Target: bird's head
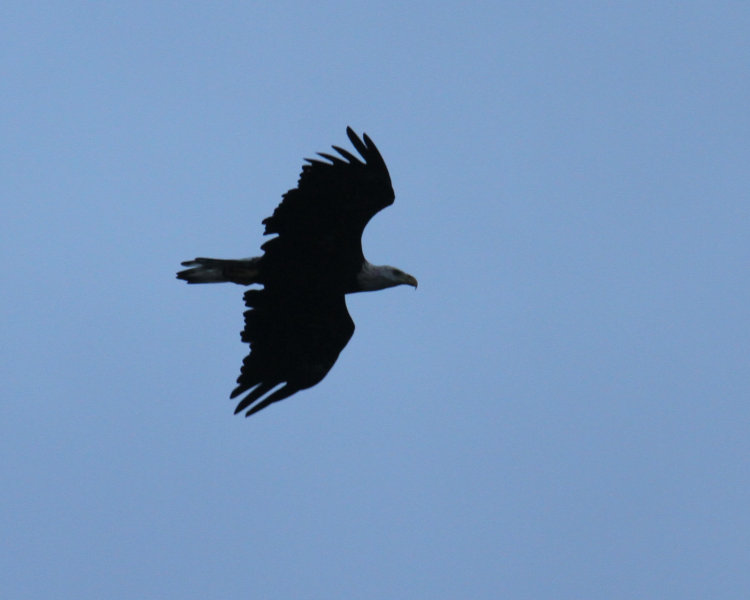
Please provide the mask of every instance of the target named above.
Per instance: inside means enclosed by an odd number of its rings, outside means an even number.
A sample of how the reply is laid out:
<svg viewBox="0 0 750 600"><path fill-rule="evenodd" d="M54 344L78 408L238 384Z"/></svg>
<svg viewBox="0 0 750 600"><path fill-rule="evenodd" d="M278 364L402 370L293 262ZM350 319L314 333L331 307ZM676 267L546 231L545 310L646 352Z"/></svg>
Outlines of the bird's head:
<svg viewBox="0 0 750 600"><path fill-rule="evenodd" d="M392 285L410 285L416 289L418 287L418 283L417 279L413 276L398 269L394 267L385 267L390 270L389 276L394 283Z"/></svg>
<svg viewBox="0 0 750 600"><path fill-rule="evenodd" d="M363 266L362 270L358 276L361 291L374 291L400 285L408 285L412 286L416 289L418 285L417 279L411 275L397 268L387 265L377 266L366 262Z"/></svg>

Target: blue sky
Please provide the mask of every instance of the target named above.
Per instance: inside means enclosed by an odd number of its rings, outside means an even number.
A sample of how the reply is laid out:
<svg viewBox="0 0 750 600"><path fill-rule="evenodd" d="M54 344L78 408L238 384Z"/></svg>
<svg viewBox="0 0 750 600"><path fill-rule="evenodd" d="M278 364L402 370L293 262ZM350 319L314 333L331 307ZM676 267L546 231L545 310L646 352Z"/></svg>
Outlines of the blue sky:
<svg viewBox="0 0 750 600"><path fill-rule="evenodd" d="M292 598L737 599L750 597L750 283L749 7L745 2L147 3L7 2L0 8L2 252L2 387L0 528L3 598ZM261 222L296 181L303 158L346 141L345 126L370 134L388 162L397 203L372 221L363 240L370 261L396 265L419 277L419 291L401 288L349 298L357 332L324 382L248 419L232 416L231 390L246 349L239 340L243 307L239 286L186 286L173 278L181 260L197 256L254 256L263 240Z"/></svg>

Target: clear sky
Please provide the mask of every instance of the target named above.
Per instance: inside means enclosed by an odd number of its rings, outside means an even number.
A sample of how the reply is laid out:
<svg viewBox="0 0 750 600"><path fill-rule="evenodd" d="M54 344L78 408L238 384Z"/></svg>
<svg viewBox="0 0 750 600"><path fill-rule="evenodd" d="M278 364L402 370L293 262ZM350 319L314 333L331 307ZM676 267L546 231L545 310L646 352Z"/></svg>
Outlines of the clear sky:
<svg viewBox="0 0 750 600"><path fill-rule="evenodd" d="M0 7L0 120L2 407L0 426L0 597L10 599L331 599L745 599L750 597L750 48L750 3L717 1L657 2L10 2ZM181 261L196 256L239 257L256 255L263 240L261 222L296 181L303 158L336 144L348 147L345 126L370 134L387 160L397 195L396 204L373 219L364 237L369 260L395 265L417 276L421 284L349 298L357 332L324 382L248 419L233 416L229 396L247 347L239 341L243 308L240 286L187 286L173 277Z"/></svg>

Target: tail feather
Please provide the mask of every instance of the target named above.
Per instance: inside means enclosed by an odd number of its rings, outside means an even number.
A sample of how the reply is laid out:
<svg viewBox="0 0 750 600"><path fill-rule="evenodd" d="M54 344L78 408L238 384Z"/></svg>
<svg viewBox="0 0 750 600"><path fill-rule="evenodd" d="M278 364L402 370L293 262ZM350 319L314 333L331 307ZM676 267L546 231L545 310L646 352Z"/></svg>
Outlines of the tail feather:
<svg viewBox="0 0 750 600"><path fill-rule="evenodd" d="M245 285L258 283L260 257L241 259L217 259L200 257L189 261L181 262L182 266L190 267L177 273L177 278L191 284L229 282Z"/></svg>

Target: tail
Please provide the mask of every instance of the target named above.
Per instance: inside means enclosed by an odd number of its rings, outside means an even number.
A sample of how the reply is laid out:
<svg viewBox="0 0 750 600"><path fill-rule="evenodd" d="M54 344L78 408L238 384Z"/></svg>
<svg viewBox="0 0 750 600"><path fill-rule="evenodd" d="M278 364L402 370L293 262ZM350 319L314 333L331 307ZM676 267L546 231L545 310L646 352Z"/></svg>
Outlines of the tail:
<svg viewBox="0 0 750 600"><path fill-rule="evenodd" d="M177 273L177 278L184 280L189 284L204 283L233 282L242 285L249 285L253 283L258 283L260 257L232 260L228 259L196 258L194 260L181 262L182 266L191 267Z"/></svg>

